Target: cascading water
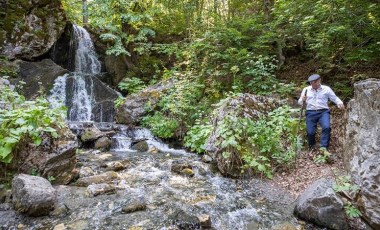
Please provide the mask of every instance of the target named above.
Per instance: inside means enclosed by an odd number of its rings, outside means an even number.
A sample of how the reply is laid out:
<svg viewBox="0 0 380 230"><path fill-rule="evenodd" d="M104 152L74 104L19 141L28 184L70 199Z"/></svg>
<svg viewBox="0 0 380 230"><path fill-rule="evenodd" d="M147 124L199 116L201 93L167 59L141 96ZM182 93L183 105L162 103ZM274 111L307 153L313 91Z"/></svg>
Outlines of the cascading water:
<svg viewBox="0 0 380 230"><path fill-rule="evenodd" d="M111 115L104 115L102 109L104 105L97 102L94 91L94 83L95 79L94 75L99 74L101 70L101 64L97 57L93 43L88 32L83 28L73 24L73 36L70 43L70 50L75 50L75 55L69 55L75 58L74 72L57 78L55 82L54 87L51 91L50 102L55 106L60 106L65 105L68 109L67 120L70 121L106 121L113 121L112 112ZM100 110L98 117L94 119L94 110ZM112 101L108 101L108 105L113 103ZM104 84L103 87L108 88Z"/></svg>

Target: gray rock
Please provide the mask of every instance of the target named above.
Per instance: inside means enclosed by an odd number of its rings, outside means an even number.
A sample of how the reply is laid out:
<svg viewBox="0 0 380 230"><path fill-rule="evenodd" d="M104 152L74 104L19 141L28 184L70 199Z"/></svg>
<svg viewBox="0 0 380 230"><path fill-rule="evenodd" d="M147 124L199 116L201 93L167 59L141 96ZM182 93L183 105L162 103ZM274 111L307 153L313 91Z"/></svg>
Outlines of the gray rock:
<svg viewBox="0 0 380 230"><path fill-rule="evenodd" d="M103 184L93 184L88 186L87 189L87 194L92 197L105 194L112 194L116 193L116 189L115 186L105 183L101 183Z"/></svg>
<svg viewBox="0 0 380 230"><path fill-rule="evenodd" d="M136 150L141 152L145 152L149 150L149 147L147 142L145 141L140 141L136 143L131 146L132 151L133 150Z"/></svg>
<svg viewBox="0 0 380 230"><path fill-rule="evenodd" d="M133 94L126 97L124 104L120 106L116 109L116 114L115 118L117 123L121 124L132 125L136 125L140 122L142 118L148 111L146 108L148 104L151 109L155 107L159 100L161 95L166 91L173 85L173 80L168 81L159 83L143 90L137 94Z"/></svg>
<svg viewBox="0 0 380 230"><path fill-rule="evenodd" d="M15 0L11 1L2 1L1 5L2 13L2 22L6 22L0 28L0 55L6 56L10 59L18 58L25 60L32 60L48 52L63 31L66 23L65 13L61 5L60 1L54 1L36 0L32 1Z"/></svg>
<svg viewBox="0 0 380 230"><path fill-rule="evenodd" d="M115 180L119 179L119 175L115 172L114 171L110 171L101 174L87 177L81 178L80 178L76 181L75 185L78 186L86 187L92 184L99 184L104 183L111 182L114 180Z"/></svg>
<svg viewBox="0 0 380 230"><path fill-rule="evenodd" d="M354 98L348 104L348 122L346 128L344 149L345 151L345 164L350 170L352 177L357 185L360 187L359 202L362 213L374 229L380 229L380 187L379 183L380 173L380 79L369 79L355 83Z"/></svg>
<svg viewBox="0 0 380 230"><path fill-rule="evenodd" d="M95 148L97 149L101 149L108 150L111 146L112 142L110 138L105 136L101 137L97 140L95 142Z"/></svg>
<svg viewBox="0 0 380 230"><path fill-rule="evenodd" d="M19 61L17 62L19 66L21 79L22 81L26 82L23 88L23 94L27 99L31 99L36 97L39 93L40 87L44 87L43 88L46 94L53 87L55 79L59 76L61 76L68 72L68 70L64 69L60 66L56 64L50 59L44 59L44 60L36 62Z"/></svg>
<svg viewBox="0 0 380 230"><path fill-rule="evenodd" d="M297 216L305 220L316 224L322 226L327 227L331 229L342 230L348 229L344 208L342 200L338 197L332 188L333 181L329 180L323 178L315 182L301 194L298 198L296 206L294 211Z"/></svg>
<svg viewBox="0 0 380 230"><path fill-rule="evenodd" d="M146 201L143 197L139 197L137 198L132 198L126 201L123 206L122 208L122 212L125 213L130 213L138 211L142 211L146 209Z"/></svg>
<svg viewBox="0 0 380 230"><path fill-rule="evenodd" d="M24 213L30 216L41 216L49 214L50 211L54 209L54 205L57 199L55 189L51 186L50 182L45 179L41 177L32 176L24 174L20 174L12 180L12 187L13 201L14 207L17 212Z"/></svg>
<svg viewBox="0 0 380 230"><path fill-rule="evenodd" d="M25 140L25 142L29 144L19 143L16 149L13 153L13 158L11 163L7 165L0 163L0 169L5 168L10 172L30 173L34 171L46 178L54 178L54 184L67 184L74 178L75 174L74 169L76 165L76 150L78 146L78 142L76 137L66 126L61 129L58 129L59 138L54 138L48 135L42 135L42 143L38 146L34 145L31 140Z"/></svg>
<svg viewBox="0 0 380 230"><path fill-rule="evenodd" d="M219 103L220 106L214 109L212 118L211 119L213 125L213 129L212 133L207 140L204 148L216 163L219 170L225 175L236 177L240 176L241 172L241 162L240 155L236 154L241 151L230 147L228 151L232 154L228 157L224 157L222 153L225 152L225 148L220 147L222 141L220 135L221 131L221 124L226 116L230 116L232 120L238 117L250 118L254 120L259 118L261 115L265 115L279 106L279 102L273 98L248 94L247 93L240 96L226 99L223 103ZM236 109L240 107L240 111Z"/></svg>

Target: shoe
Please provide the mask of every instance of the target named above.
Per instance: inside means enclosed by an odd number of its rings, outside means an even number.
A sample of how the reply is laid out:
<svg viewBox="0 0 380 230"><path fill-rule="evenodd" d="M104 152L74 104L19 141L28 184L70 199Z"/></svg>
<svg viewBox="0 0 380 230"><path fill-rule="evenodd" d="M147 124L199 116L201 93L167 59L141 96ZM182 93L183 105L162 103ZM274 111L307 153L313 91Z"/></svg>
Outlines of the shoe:
<svg viewBox="0 0 380 230"><path fill-rule="evenodd" d="M320 153L326 156L331 156L331 154L327 149L326 147L320 147L319 152L320 150Z"/></svg>

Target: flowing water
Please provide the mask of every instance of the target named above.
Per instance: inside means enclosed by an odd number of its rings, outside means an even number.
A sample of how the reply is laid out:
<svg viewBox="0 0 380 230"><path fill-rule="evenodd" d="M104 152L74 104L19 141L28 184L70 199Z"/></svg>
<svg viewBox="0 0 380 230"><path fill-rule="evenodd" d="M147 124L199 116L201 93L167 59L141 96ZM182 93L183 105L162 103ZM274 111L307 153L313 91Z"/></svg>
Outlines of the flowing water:
<svg viewBox="0 0 380 230"><path fill-rule="evenodd" d="M102 152L95 150L81 150L78 154L78 166L81 172L80 180L111 172L115 174L105 182L116 189L110 194L105 193L96 196L90 195L90 186L62 185L56 186L58 200L56 209L50 216L34 218L16 214L11 208L5 212L0 212L0 220L6 220L3 226L5 230L21 224L28 229L51 229L60 224L69 229L202 229L198 218L205 216L209 217L213 229L227 230L234 229L272 229L276 226L285 222L297 223L292 214L294 197L274 186L269 181L252 179L236 179L226 178L219 174L212 164L204 163L198 155L181 150L172 149L152 136L147 130L143 129L132 130L122 126L122 130L116 140L122 136L126 139L132 140L143 138L147 141L150 149L155 148L156 152L141 152L129 149L128 144L122 146L114 144L114 151ZM105 165L115 165L115 161L124 166L115 171ZM129 207L131 203L137 203L139 208L130 208L127 213L124 208ZM192 173L184 173L183 168L191 169Z"/></svg>
<svg viewBox="0 0 380 230"><path fill-rule="evenodd" d="M75 72L58 77L55 82L53 89L51 90L49 100L54 107L63 106L68 107L68 112L67 121L92 121L93 119L92 115L93 107L96 102L94 95L93 79L94 75L100 73L101 69L101 64L97 57L93 43L88 32L80 26L74 25L73 28L74 35L71 41L71 46L75 48L69 49L75 51L75 55L68 55L75 57ZM68 79L72 80L71 88L69 89L66 87ZM71 94L67 98L67 90Z"/></svg>
<svg viewBox="0 0 380 230"><path fill-rule="evenodd" d="M156 138L146 129L128 127L111 123L97 123L100 129L118 130L112 140L112 147L109 152L87 149L81 149L78 154L79 180L71 185L55 185L58 201L54 210L48 217L30 217L15 213L9 203L0 203L0 229L163 229L199 229L205 224L200 219L209 220L213 229L223 230L242 229L272 229L276 226L285 222L297 223L293 215L294 197L272 185L269 181L252 179L234 179L222 177L213 164L203 162L199 156L182 150L173 149ZM92 120L91 107L94 103L91 81L85 81L90 75L100 71L100 64L96 57L90 37L82 27L74 26L75 38L73 43L77 45L75 67L76 72L58 77L52 90L50 100L53 106L69 105L68 119L73 130ZM112 189L107 192L92 193L94 184L108 184ZM149 151L138 151L130 148L137 141L146 141ZM76 82L71 89L67 89L68 78ZM93 180L86 185L78 183L82 180Z"/></svg>

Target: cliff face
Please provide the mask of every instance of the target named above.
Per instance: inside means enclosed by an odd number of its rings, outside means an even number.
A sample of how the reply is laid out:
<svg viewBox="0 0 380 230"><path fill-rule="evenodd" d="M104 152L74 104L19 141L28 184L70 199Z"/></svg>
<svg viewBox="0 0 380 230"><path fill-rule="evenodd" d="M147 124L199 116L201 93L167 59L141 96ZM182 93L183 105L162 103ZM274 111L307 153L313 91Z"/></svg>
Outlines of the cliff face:
<svg viewBox="0 0 380 230"><path fill-rule="evenodd" d="M1 12L0 13L0 55L6 57L11 60L14 59L33 60L47 52L58 39L62 33L66 24L66 17L61 5L60 1L40 0L2 0L0 3Z"/></svg>

